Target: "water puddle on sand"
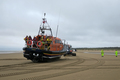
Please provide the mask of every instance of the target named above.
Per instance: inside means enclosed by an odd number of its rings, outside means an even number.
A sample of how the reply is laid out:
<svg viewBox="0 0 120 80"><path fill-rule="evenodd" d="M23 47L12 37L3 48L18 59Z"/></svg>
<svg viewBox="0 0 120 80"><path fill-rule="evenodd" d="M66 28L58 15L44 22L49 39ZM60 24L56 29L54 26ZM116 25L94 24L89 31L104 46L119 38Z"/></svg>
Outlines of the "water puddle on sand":
<svg viewBox="0 0 120 80"><path fill-rule="evenodd" d="M113 52L104 52L104 55L115 55L115 53ZM96 54L101 54L101 52L83 52L85 53ZM118 52L118 55L120 55L120 52Z"/></svg>

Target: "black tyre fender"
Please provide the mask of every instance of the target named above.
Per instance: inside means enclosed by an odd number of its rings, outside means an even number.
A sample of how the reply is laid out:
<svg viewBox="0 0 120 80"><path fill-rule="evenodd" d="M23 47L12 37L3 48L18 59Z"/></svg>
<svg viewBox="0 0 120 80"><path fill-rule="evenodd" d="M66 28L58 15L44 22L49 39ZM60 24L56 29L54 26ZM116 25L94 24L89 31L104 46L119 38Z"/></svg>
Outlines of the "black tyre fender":
<svg viewBox="0 0 120 80"><path fill-rule="evenodd" d="M34 57L32 60L32 62L36 63L40 62L39 57Z"/></svg>
<svg viewBox="0 0 120 80"><path fill-rule="evenodd" d="M76 56L76 53L72 53L72 56Z"/></svg>
<svg viewBox="0 0 120 80"><path fill-rule="evenodd" d="M66 56L66 54L63 55Z"/></svg>

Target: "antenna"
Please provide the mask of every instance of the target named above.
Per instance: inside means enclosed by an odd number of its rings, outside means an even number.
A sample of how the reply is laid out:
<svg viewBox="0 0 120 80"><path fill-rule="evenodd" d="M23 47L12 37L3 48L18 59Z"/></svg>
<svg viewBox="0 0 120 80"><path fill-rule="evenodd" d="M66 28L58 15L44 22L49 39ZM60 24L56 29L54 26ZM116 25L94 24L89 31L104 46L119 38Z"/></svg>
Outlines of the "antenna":
<svg viewBox="0 0 120 80"><path fill-rule="evenodd" d="M57 37L58 32L58 28L59 26L57 24L56 36Z"/></svg>
<svg viewBox="0 0 120 80"><path fill-rule="evenodd" d="M44 15L44 19L46 15L46 14L45 12Z"/></svg>
<svg viewBox="0 0 120 80"><path fill-rule="evenodd" d="M58 23L56 32L56 36L57 38L58 30L59 25L60 15L60 11L59 14Z"/></svg>
<svg viewBox="0 0 120 80"><path fill-rule="evenodd" d="M39 29L38 35L39 35L41 31L41 35L44 35L45 34L45 30L49 30L51 33L51 37L52 35L52 31L48 23L47 22L46 17L45 19L46 13L44 13L44 18L42 18L43 21L42 22ZM46 25L47 23L47 27Z"/></svg>

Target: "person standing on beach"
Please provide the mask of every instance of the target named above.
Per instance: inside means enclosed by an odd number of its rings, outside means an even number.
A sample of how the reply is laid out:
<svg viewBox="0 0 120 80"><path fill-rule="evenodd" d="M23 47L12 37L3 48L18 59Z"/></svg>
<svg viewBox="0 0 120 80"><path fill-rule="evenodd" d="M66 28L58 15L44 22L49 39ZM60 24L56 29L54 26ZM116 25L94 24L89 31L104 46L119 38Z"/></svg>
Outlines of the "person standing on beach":
<svg viewBox="0 0 120 80"><path fill-rule="evenodd" d="M101 51L101 55L103 58L104 55L104 51L102 49Z"/></svg>
<svg viewBox="0 0 120 80"><path fill-rule="evenodd" d="M118 53L116 49L115 54L117 58L117 56Z"/></svg>

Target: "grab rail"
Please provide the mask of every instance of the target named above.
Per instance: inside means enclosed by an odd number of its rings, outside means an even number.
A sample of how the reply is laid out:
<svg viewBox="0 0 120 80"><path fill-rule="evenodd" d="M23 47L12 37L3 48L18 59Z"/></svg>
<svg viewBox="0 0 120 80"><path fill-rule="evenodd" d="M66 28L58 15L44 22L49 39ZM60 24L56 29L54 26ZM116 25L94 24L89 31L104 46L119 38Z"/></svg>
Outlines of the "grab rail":
<svg viewBox="0 0 120 80"><path fill-rule="evenodd" d="M44 45L42 45L43 43L41 45L43 46L38 46L37 43L40 44L38 43L39 41L27 40L26 41L26 47L31 48L35 48L40 49L38 48L42 49L43 47L43 50L56 51L60 51L58 45L57 44L53 44L53 41L56 39L52 39L52 41L49 46L48 45L47 41L42 41L40 42L44 42ZM64 39L64 43L62 42L64 48L65 41ZM49 48L51 45L51 49L48 49L48 46ZM31 42L30 44L28 43ZM47 44L47 45L46 46L46 44ZM54 49L55 48L57 49Z"/></svg>

